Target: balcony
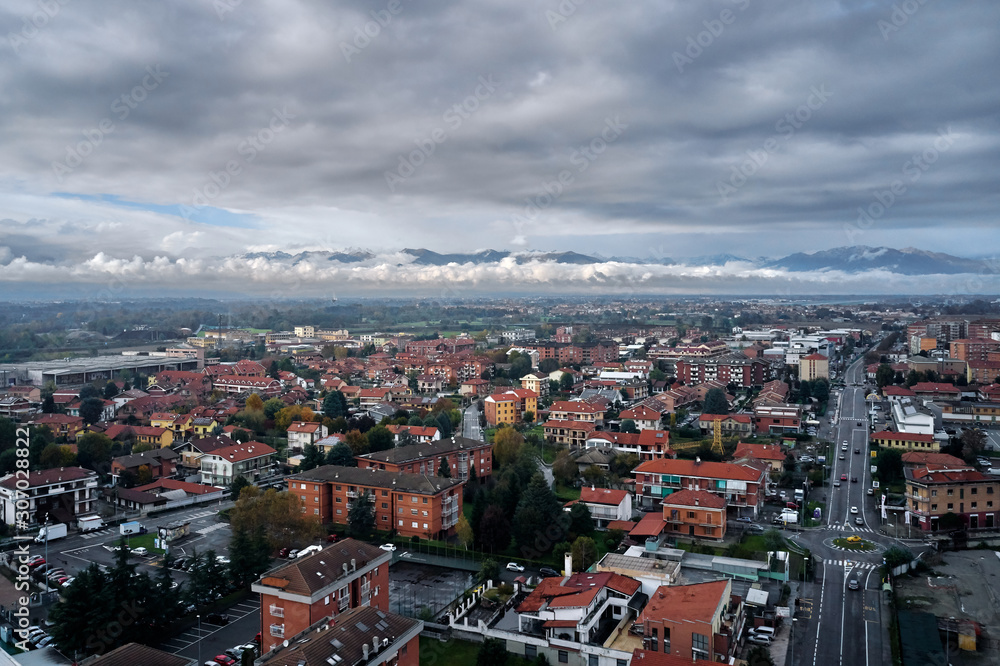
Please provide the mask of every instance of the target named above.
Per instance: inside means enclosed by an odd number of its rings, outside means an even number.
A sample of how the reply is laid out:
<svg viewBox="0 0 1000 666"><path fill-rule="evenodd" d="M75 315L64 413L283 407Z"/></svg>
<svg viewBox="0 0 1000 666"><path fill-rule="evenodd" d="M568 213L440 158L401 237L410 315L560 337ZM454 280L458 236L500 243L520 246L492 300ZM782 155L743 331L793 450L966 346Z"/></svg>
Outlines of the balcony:
<svg viewBox="0 0 1000 666"><path fill-rule="evenodd" d="M347 497L351 499L355 499L358 497L358 493L359 492L350 490L346 492Z"/></svg>
<svg viewBox="0 0 1000 666"><path fill-rule="evenodd" d="M269 632L272 637L284 638L284 626L272 624L269 629Z"/></svg>
<svg viewBox="0 0 1000 666"><path fill-rule="evenodd" d="M269 608L269 612L271 616L278 617L283 617L283 607L272 605Z"/></svg>

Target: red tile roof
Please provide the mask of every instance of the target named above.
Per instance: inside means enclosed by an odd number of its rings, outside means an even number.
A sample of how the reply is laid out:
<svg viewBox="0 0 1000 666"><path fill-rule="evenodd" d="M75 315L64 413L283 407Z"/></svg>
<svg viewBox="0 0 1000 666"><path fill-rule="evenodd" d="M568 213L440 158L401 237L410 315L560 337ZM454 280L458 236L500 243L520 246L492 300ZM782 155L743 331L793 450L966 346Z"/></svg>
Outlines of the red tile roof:
<svg viewBox="0 0 1000 666"><path fill-rule="evenodd" d="M620 418L624 419L643 420L659 420L661 416L661 413L644 405L640 405L634 408L626 410L620 413Z"/></svg>
<svg viewBox="0 0 1000 666"><path fill-rule="evenodd" d="M630 662L631 666L717 666L717 662L699 659L693 660L677 655L660 652L635 649Z"/></svg>
<svg viewBox="0 0 1000 666"><path fill-rule="evenodd" d="M933 382L920 382L911 386L911 390L915 393L927 392L942 393L956 394L960 392L959 388L949 383Z"/></svg>
<svg viewBox="0 0 1000 666"><path fill-rule="evenodd" d="M231 462L239 462L268 455L272 455L277 452L271 447L263 443L251 441L243 444L238 444L215 450L205 455L213 455L222 457Z"/></svg>
<svg viewBox="0 0 1000 666"><path fill-rule="evenodd" d="M870 439L875 440L879 439L883 440L909 442L933 443L934 439L933 435L914 433L906 433L887 431L879 431L871 434Z"/></svg>
<svg viewBox="0 0 1000 666"><path fill-rule="evenodd" d="M662 501L663 505L690 506L695 506L714 509L725 509L726 505L726 501L721 497L707 491L689 489L685 489L664 497Z"/></svg>
<svg viewBox="0 0 1000 666"><path fill-rule="evenodd" d="M965 464L963 460L954 456L947 454L938 452L918 451L907 451L902 454L902 462L906 465L942 465L961 466Z"/></svg>
<svg viewBox="0 0 1000 666"><path fill-rule="evenodd" d="M734 454L734 458L751 457L760 460L771 460L784 461L786 455L780 446L774 445L758 444L739 442Z"/></svg>
<svg viewBox="0 0 1000 666"><path fill-rule="evenodd" d="M729 584L728 580L722 580L688 585L660 586L652 596L640 615L639 621L658 621L674 619L686 622L698 622L711 623L716 613L724 604Z"/></svg>
<svg viewBox="0 0 1000 666"><path fill-rule="evenodd" d="M591 414L603 414L604 410L602 407L583 401L557 401L552 404L547 411L551 412L567 412Z"/></svg>
<svg viewBox="0 0 1000 666"><path fill-rule="evenodd" d="M883 395L888 396L915 397L916 394L911 390L903 387L887 385L882 389Z"/></svg>
<svg viewBox="0 0 1000 666"><path fill-rule="evenodd" d="M541 582L516 609L517 612L535 612L545 607L552 608L586 608L592 603L602 589L606 587L630 597L642 586L637 580L611 572L577 573L567 578L563 577L544 578Z"/></svg>
<svg viewBox="0 0 1000 666"><path fill-rule="evenodd" d="M634 473L659 474L740 480L755 482L760 479L762 472L755 468L745 464L726 463L680 459L669 459L665 458L645 461L635 468Z"/></svg>
<svg viewBox="0 0 1000 666"><path fill-rule="evenodd" d="M587 503L616 506L619 506L626 498L628 494L626 490L616 490L601 488L585 487L581 489L580 501Z"/></svg>
<svg viewBox="0 0 1000 666"><path fill-rule="evenodd" d="M666 524L663 519L662 514L654 512L645 514L634 528L629 532L629 536L634 539L643 539L658 536L665 528Z"/></svg>

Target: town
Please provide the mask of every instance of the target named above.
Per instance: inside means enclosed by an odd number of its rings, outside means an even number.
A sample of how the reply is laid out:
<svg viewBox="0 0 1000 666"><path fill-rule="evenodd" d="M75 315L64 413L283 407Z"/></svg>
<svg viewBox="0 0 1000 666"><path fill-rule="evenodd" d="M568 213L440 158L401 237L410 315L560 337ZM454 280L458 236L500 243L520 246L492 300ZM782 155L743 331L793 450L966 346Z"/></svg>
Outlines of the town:
<svg viewBox="0 0 1000 666"><path fill-rule="evenodd" d="M141 304L115 315L116 335L106 320L64 321L47 305L34 308L33 350L14 345L24 324L11 321L2 335L11 349L0 366L0 643L0 664L293 664L669 666L684 664L906 663L909 650L954 662L959 654L991 664L999 659L1000 622L993 611L1000 559L983 557L1000 544L1000 311L995 303L880 302L815 304L773 299L607 299L500 302L290 305L277 329L252 308L209 319L182 308L149 320Z"/></svg>

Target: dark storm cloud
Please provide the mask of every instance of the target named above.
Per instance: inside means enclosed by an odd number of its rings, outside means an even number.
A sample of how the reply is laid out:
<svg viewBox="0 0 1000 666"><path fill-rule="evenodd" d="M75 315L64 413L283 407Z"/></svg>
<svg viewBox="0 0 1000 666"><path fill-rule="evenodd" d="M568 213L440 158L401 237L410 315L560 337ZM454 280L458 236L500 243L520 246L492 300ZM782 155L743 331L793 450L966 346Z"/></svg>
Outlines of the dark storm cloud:
<svg viewBox="0 0 1000 666"><path fill-rule="evenodd" d="M550 246L562 237L578 251L601 252L607 236L660 235L677 256L726 252L749 256L857 244L904 246L925 240L927 248L962 253L971 239L961 234L932 235L942 226L981 231L975 246L996 245L997 82L1000 6L993 3L735 1L622 3L558 1L421 3L405 0L329 3L275 2L73 2L30 25L42 6L35 2L6 3L0 13L6 49L0 61L0 215L17 221L17 234L40 237L55 227L78 257L200 259L257 248L362 246L381 252L420 244L441 250ZM253 229L234 230L153 211L126 210L88 199L103 194L152 205L212 206L254 218ZM9 254L43 262L65 262L63 250L36 256L0 236ZM858 215L877 202L884 210L861 223ZM706 253L702 238L714 233L713 247ZM642 256L648 245L619 254Z"/></svg>

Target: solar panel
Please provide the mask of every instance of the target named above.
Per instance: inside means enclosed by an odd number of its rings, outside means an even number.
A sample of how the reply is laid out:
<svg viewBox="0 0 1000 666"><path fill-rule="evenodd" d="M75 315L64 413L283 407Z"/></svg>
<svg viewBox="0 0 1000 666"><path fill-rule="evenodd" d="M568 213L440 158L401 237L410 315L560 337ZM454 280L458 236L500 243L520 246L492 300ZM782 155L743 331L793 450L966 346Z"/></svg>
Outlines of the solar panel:
<svg viewBox="0 0 1000 666"><path fill-rule="evenodd" d="M369 629L364 623L359 621L356 625L357 628L362 631L369 631Z"/></svg>

